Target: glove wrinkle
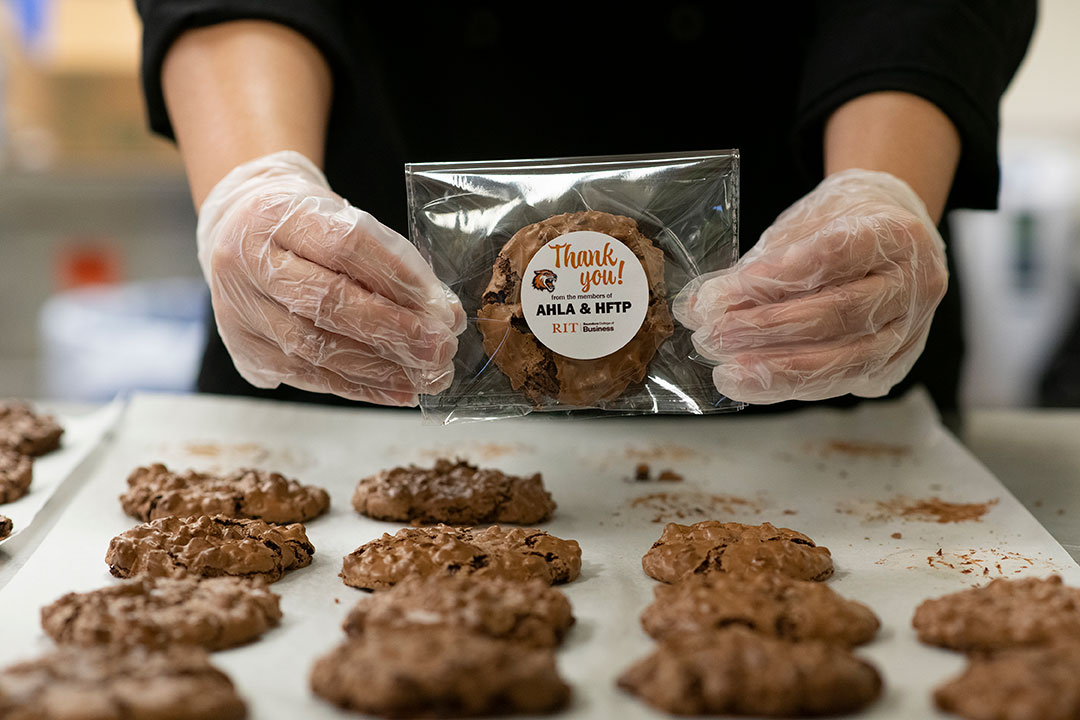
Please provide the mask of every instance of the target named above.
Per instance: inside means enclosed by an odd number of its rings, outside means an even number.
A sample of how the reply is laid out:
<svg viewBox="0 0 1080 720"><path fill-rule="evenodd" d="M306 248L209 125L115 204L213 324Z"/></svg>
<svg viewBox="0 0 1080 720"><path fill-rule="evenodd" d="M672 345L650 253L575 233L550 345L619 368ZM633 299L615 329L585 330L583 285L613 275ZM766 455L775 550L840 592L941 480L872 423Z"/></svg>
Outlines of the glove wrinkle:
<svg viewBox="0 0 1080 720"><path fill-rule="evenodd" d="M925 346L931 322L948 284L944 244L922 201L904 182L888 174L855 169L834 174L784 212L734 267L692 280L676 298L672 307L677 320L693 331L692 343L700 355L716 363L713 375L717 390L734 400L763 404L790 400L819 400L849 393L864 397L881 397L907 374Z"/></svg>
<svg viewBox="0 0 1080 720"><path fill-rule="evenodd" d="M394 405L416 405L419 393L439 393L451 383L458 335L465 328L465 316L457 297L437 279L417 250L405 239L333 192L319 169L299 153L283 151L240 165L219 182L200 209L197 233L200 264L209 285L217 328L240 374L258 388L273 388L283 383L307 390L337 394L351 399Z"/></svg>

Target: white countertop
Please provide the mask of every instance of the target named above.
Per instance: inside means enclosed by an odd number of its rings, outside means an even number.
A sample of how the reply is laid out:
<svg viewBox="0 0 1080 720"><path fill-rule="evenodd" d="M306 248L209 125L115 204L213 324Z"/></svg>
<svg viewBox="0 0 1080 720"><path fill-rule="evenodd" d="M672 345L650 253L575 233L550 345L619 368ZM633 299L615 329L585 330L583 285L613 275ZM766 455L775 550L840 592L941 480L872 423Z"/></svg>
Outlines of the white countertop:
<svg viewBox="0 0 1080 720"><path fill-rule="evenodd" d="M919 644L909 622L920 601L980 583L987 577L1056 573L1080 586L1080 567L985 467L942 428L924 392L901 399L844 410L817 408L781 416L579 420L552 417L444 427L424 426L414 413L350 410L207 396L140 395L132 398L105 438L55 491L27 531L2 544L0 570L0 666L52 647L37 623L41 607L62 594L116 583L101 558L110 539L133 524L116 500L132 467L151 461L204 470L260 463L326 488L334 499L329 513L307 524L316 552L311 566L285 577L273 587L282 597L283 623L257 643L216 654L213 661L234 679L254 719L294 716L325 719L349 717L312 696L306 677L313 662L340 639L339 623L358 593L340 582L341 558L357 546L399 526L358 516L347 503L357 478L390 466L459 453L517 474L541 469L560 510L544 529L582 543L582 576L563 587L579 622L558 656L559 669L574 684L574 699L563 718L659 718L658 714L615 688L615 678L633 658L644 656L652 646L637 621L656 584L641 572L641 555L669 520L690 522L716 515L754 523L778 517L830 548L838 571L828 582L838 593L869 604L883 620L878 640L858 650L887 677L885 694L865 715L882 720L945 720L930 701L933 686L962 669L963 656ZM957 523L892 513L889 508L902 499L930 498L986 504L986 517ZM634 467L644 459L657 471L674 467L684 478L677 486L631 482ZM71 430L69 452L81 446L76 413L55 407ZM1013 441L1024 436L1006 418L1003 425ZM1046 493L1039 509L1055 513L1057 506ZM1034 428L1032 435L1046 440L1050 431ZM1063 455L1052 448L1037 454Z"/></svg>

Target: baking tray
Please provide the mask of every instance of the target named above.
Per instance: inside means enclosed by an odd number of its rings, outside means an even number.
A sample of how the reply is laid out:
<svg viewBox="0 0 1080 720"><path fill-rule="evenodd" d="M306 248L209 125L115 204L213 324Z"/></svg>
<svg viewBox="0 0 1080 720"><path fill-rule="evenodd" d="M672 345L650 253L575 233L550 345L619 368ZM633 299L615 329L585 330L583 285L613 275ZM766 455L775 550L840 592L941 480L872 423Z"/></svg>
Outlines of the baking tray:
<svg viewBox="0 0 1080 720"><path fill-rule="evenodd" d="M445 427L423 425L417 414L403 411L331 409L212 397L135 396L95 467L34 554L0 593L0 663L45 653L52 645L38 625L39 608L70 590L85 591L115 582L103 561L109 539L133 525L117 501L128 473L139 464L162 460L171 466L222 469L248 465L278 470L331 491L332 512L307 526L317 551L312 566L289 574L272 588L282 595L283 623L256 643L214 655L216 664L230 674L255 718L352 716L319 701L309 690L308 675L315 658L342 640L339 624L360 593L338 579L343 556L365 542L401 526L358 517L348 502L357 479L389 466L450 455L520 473L541 471L560 508L544 530L579 541L584 554L581 578L564 586L578 621L558 655L559 668L575 691L566 718L662 717L615 687L616 676L653 645L638 625L638 615L650 600L654 582L642 573L639 560L670 519L691 522L706 518L779 524L801 530L832 550L837 571L830 583L836 591L869 604L884 620L879 639L858 652L876 663L886 679L885 696L862 716L870 718L937 718L930 696L932 688L963 667L960 655L919 645L909 624L915 606L925 598L965 588L991 577L1060 574L1080 585L1080 568L1034 518L941 426L926 396L918 391L899 401L866 403L853 410L814 409L782 416L756 417L566 419L537 417ZM931 498L989 504L981 519L952 523L901 515L903 500ZM640 463L681 474L682 482L634 482L635 467Z"/></svg>
<svg viewBox="0 0 1080 720"><path fill-rule="evenodd" d="M18 537L31 529L35 521L65 482L99 445L121 415L124 405L123 399L89 410L68 404L32 403L35 412L51 414L64 429L59 449L34 459L32 482L27 493L14 502L0 504L0 513L12 519L14 527L10 536L0 542L0 587L11 577L10 567L20 560L30 548L25 538Z"/></svg>

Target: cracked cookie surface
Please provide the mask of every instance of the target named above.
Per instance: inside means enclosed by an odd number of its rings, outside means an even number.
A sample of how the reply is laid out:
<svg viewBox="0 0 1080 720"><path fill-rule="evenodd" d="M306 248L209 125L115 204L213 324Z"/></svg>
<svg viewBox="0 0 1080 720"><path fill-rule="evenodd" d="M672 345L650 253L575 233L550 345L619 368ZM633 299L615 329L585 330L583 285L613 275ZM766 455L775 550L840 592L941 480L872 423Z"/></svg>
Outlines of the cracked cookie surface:
<svg viewBox="0 0 1080 720"><path fill-rule="evenodd" d="M94 648L64 647L38 659L12 665L0 671L0 717L33 720L192 720L237 720L245 717L246 707L229 678L211 664L205 651L192 645L152 651L141 647L102 646Z"/></svg>
<svg viewBox="0 0 1080 720"><path fill-rule="evenodd" d="M458 525L497 523L529 524L549 520L555 509L555 504L550 494L544 488L540 473L525 477L510 475L494 469L479 468L464 461L439 458L431 469L412 465L385 470L359 481L352 499L353 506L360 513L379 520L430 523L440 522Z"/></svg>
<svg viewBox="0 0 1080 720"><path fill-rule="evenodd" d="M61 427L51 416L35 413L28 404L18 401L0 401L0 448L8 448L24 455L35 456L43 455L58 448L63 431Z"/></svg>
<svg viewBox="0 0 1080 720"><path fill-rule="evenodd" d="M1080 588L1067 587L1059 575L1046 578L996 579L983 586L924 601L916 610L912 623L921 641L928 644L964 651L977 650L995 650L1018 646L1045 643L1064 638L1080 640Z"/></svg>
<svg viewBox="0 0 1080 720"><path fill-rule="evenodd" d="M372 632L344 642L316 661L309 680L315 694L336 705L356 711L393 717L454 717L518 713L548 713L564 707L571 691L558 674L553 650L500 641L460 628L442 626L429 628L414 627Z"/></svg>
<svg viewBox="0 0 1080 720"><path fill-rule="evenodd" d="M838 714L856 711L874 701L881 694L882 682L877 669L840 646L815 641L789 642L757 633L741 627L733 627L718 632L677 635L660 642L656 650L626 670L618 679L618 685L660 710L687 715L722 714L789 717Z"/></svg>
<svg viewBox="0 0 1080 720"><path fill-rule="evenodd" d="M1073 720L1080 716L1080 647L1074 641L1046 646L1014 648L987 655L977 654L969 656L969 664L963 673L934 690L934 699L939 709L973 720Z"/></svg>
<svg viewBox="0 0 1080 720"><path fill-rule="evenodd" d="M360 547L345 557L341 574L345 584L363 589L376 590L391 586L410 576L461 575L504 578L518 581L537 578L549 584L568 582L579 575L581 564L581 552L577 541L561 539L540 530L494 526L483 528L457 528L444 525L404 528L392 536L387 534Z"/></svg>
<svg viewBox="0 0 1080 720"><path fill-rule="evenodd" d="M409 627L459 627L490 637L518 642L535 647L553 647L559 644L574 621L569 601L560 591L537 579L522 582L500 578L457 575L450 576L409 577L389 589L364 596L346 617L343 627L347 635L359 637L370 631L383 631Z"/></svg>
<svg viewBox="0 0 1080 720"><path fill-rule="evenodd" d="M29 456L7 448L0 447L0 504L12 502L24 496L28 491L32 481L33 459Z"/></svg>
<svg viewBox="0 0 1080 720"><path fill-rule="evenodd" d="M127 479L128 491L119 497L125 512L136 519L147 521L169 516L220 515L228 517L258 519L276 523L304 522L325 513L331 504L328 493L322 488L301 484L278 473L252 469L241 469L222 475L217 475L189 470L180 473L171 471L162 464L157 463L135 469Z"/></svg>
<svg viewBox="0 0 1080 720"><path fill-rule="evenodd" d="M303 524L273 525L261 520L239 519L220 516L165 517L139 525L114 538L110 543L106 556L112 575L119 577L132 577L140 574L169 577L192 575L211 577L225 575L253 577L260 576L269 582L277 581L287 571L309 565L314 548L308 539Z"/></svg>
<svg viewBox="0 0 1080 720"><path fill-rule="evenodd" d="M831 577L834 568L829 550L814 543L808 536L790 529L775 527L769 523L750 525L734 522L703 521L690 525L668 523L659 538L642 559L642 567L650 577L667 583L675 582L687 575L720 572L744 574L764 571L776 572L795 579L818 581Z"/></svg>
<svg viewBox="0 0 1080 720"><path fill-rule="evenodd" d="M266 589L260 581L229 577L205 578L138 577L121 584L83 593L69 593L41 610L42 627L57 644L86 646L120 644L134 644L158 648L176 644L194 644L209 650L220 650L249 642L277 624L282 616L277 595Z"/></svg>
<svg viewBox="0 0 1080 720"><path fill-rule="evenodd" d="M642 625L648 634L657 639L681 633L698 633L719 630L732 625L742 626L757 632L793 641L818 640L853 646L871 641L880 627L880 621L873 611L861 603L844 598L822 583L790 579L777 573L760 573L738 577L727 573L690 574L672 585L662 584L654 588L654 601L641 616Z"/></svg>

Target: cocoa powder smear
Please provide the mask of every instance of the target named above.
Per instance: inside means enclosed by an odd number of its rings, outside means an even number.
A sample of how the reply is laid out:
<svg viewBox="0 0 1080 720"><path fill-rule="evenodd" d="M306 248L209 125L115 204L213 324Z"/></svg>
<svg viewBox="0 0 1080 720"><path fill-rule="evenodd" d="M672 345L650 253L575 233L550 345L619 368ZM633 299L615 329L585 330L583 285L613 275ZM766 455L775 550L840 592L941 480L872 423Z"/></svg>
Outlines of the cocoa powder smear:
<svg viewBox="0 0 1080 720"><path fill-rule="evenodd" d="M945 501L935 496L930 498L909 500L901 498L879 503L882 508L895 514L900 517L932 521L939 523L953 523L971 521L979 521L999 500L995 498L981 503L957 503Z"/></svg>
<svg viewBox="0 0 1080 720"><path fill-rule="evenodd" d="M940 523L979 522L999 501L998 497L982 502L965 503L945 501L936 496L925 498L912 498L905 496L898 496L889 500L881 501L851 500L838 503L837 512L852 515L863 515L865 520L869 522L899 519Z"/></svg>
<svg viewBox="0 0 1080 720"><path fill-rule="evenodd" d="M703 455L701 451L691 447L676 445L654 445L642 447L630 447L626 449L625 454L629 459L642 462L659 461L683 461L701 458Z"/></svg>
<svg viewBox="0 0 1080 720"><path fill-rule="evenodd" d="M713 517L719 514L728 515L739 513L759 514L762 510L762 502L733 495L711 494L696 492L657 492L635 497L630 502L631 507L645 509L655 513L652 522L657 523L694 518L704 518Z"/></svg>
<svg viewBox="0 0 1080 720"><path fill-rule="evenodd" d="M828 456L834 454L840 454L854 457L885 458L902 458L912 454L913 450L911 446L876 442L841 440L835 439L828 442L823 449L823 455Z"/></svg>

